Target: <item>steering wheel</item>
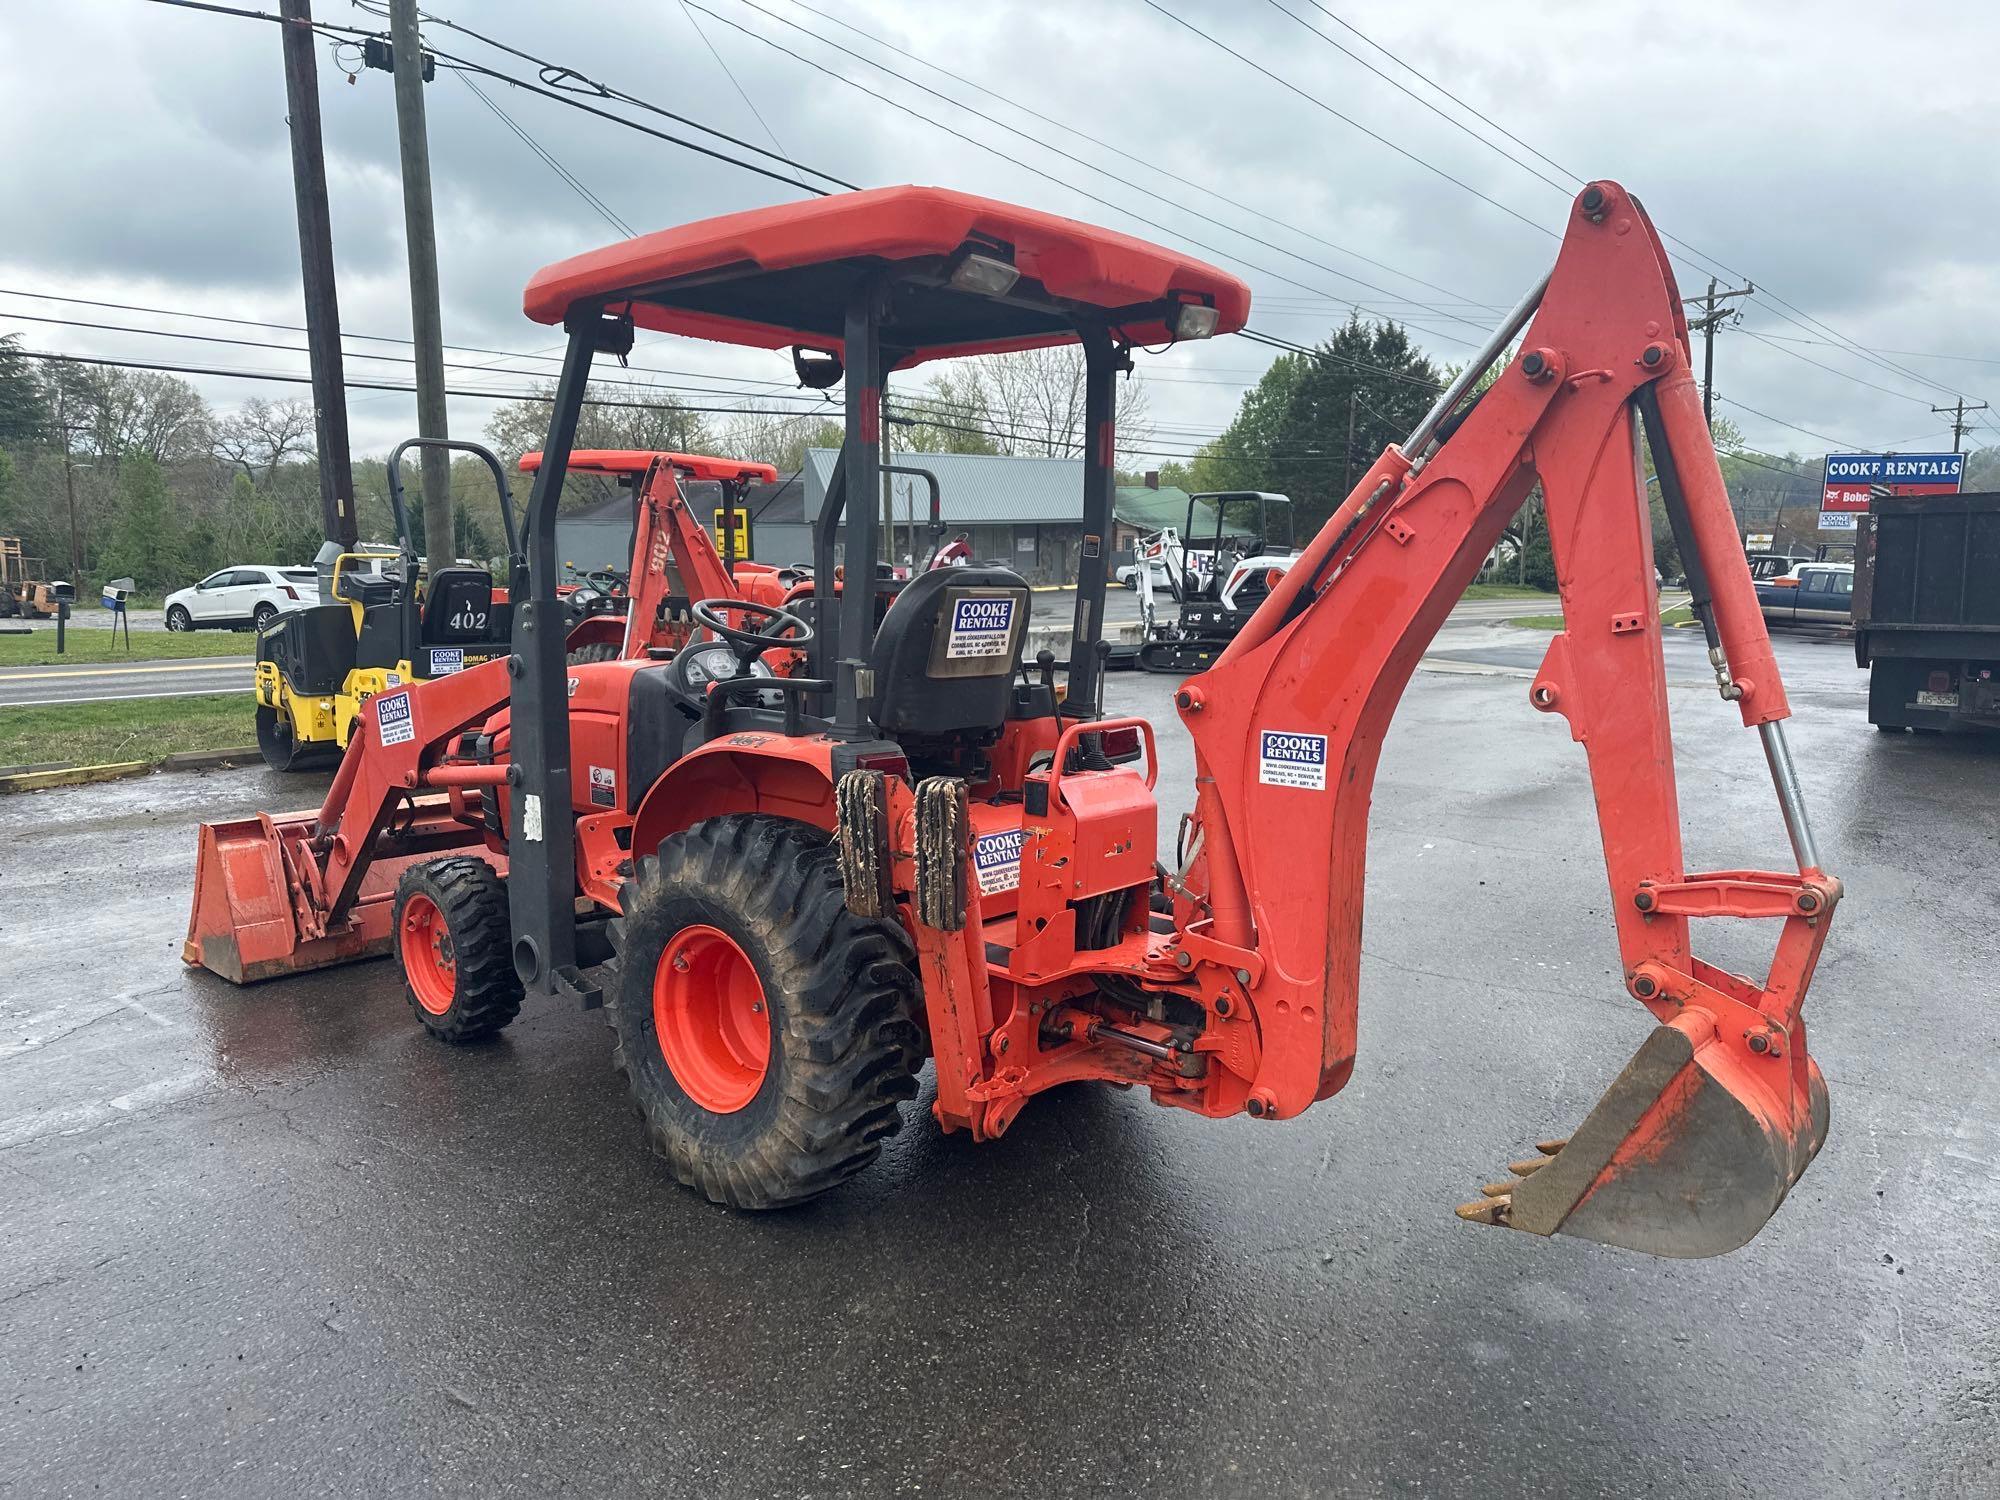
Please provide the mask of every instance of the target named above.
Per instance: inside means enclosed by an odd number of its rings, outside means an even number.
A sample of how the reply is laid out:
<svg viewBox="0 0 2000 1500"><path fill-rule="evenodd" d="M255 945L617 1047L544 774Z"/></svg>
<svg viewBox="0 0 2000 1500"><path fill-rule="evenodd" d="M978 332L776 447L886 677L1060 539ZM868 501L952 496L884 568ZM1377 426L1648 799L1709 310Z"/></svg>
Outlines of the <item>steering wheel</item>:
<svg viewBox="0 0 2000 1500"><path fill-rule="evenodd" d="M815 634L810 624L797 614L777 607L742 600L717 598L695 601L690 612L698 622L731 646L743 670L765 652L778 646L801 647L811 642ZM757 630L746 630L730 624L722 616L723 609L764 622Z"/></svg>

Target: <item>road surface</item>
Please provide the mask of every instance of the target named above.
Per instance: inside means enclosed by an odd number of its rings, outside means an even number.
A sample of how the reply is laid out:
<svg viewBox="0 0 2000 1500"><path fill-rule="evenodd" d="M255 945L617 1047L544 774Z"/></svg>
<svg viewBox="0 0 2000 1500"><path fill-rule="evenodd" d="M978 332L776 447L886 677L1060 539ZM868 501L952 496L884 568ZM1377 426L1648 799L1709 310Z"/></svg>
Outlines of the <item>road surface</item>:
<svg viewBox="0 0 2000 1500"><path fill-rule="evenodd" d="M181 696L220 691L250 690L254 659L247 653L241 657L146 662L123 666L98 663L68 667L0 667L0 707ZM1545 606L1534 601L1492 600L1462 602L1451 616L1452 625L1498 622ZM1075 590L1038 591L1033 597L1033 617L1038 624L1064 625L1073 617ZM1129 590L1114 587L1107 592L1105 621L1111 627L1138 619L1137 597Z"/></svg>
<svg viewBox="0 0 2000 1500"><path fill-rule="evenodd" d="M86 703L149 698L176 697L230 691L250 692L254 679L254 659L249 656L237 658L208 658L111 664L99 663L57 666L0 667L0 708Z"/></svg>
<svg viewBox="0 0 2000 1500"><path fill-rule="evenodd" d="M1418 672L1385 744L1372 819L1359 1071L1346 1091L1290 1123L1208 1122L1090 1086L1045 1095L995 1144L942 1137L928 1119L929 1083L875 1166L814 1206L761 1218L714 1208L680 1188L644 1147L597 1015L534 1005L493 1044L454 1051L420 1032L385 961L240 990L178 964L198 820L315 805L326 779L256 769L0 799L0 1494L42 1497L286 1494L985 1496L1957 1496L2000 1493L2000 1013L1990 999L2000 752L1991 740L1876 735L1838 647L1779 640L1794 706L1793 743L1827 862L1848 884L1808 1007L1834 1113L1827 1147L1757 1242L1724 1260L1671 1263L1458 1223L1450 1209L1538 1139L1570 1131L1646 1033L1644 1013L1621 992L1583 753L1503 667ZM1786 845L1756 742L1698 673L1677 666L1672 704L1694 863L1783 863ZM1193 776L1163 678L1124 673L1107 684L1110 712L1146 712L1163 727L1161 837L1170 842ZM1746 971L1769 959L1768 928L1703 923L1710 956Z"/></svg>

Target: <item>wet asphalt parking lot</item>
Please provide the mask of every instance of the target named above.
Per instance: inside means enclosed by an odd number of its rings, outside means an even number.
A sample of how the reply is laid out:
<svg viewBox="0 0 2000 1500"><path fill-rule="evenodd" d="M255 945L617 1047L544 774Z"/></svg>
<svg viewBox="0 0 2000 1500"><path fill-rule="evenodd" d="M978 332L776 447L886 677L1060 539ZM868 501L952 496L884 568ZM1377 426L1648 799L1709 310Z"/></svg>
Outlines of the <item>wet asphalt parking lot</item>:
<svg viewBox="0 0 2000 1500"><path fill-rule="evenodd" d="M918 1099L904 1131L862 1178L801 1211L747 1218L681 1191L643 1146L596 1015L532 1007L494 1044L452 1051L418 1030L386 961L240 990L179 965L198 820L314 803L325 780L241 770L0 799L0 1490L10 1496L497 1494L853 1495L1963 1495L2000 1493L2000 1003L1994 963L2000 743L1873 733L1847 642L1783 635L1778 646L1798 716L1791 733L1826 860L1848 887L1807 1008L1834 1109L1827 1147L1758 1241L1726 1259L1675 1263L1460 1224L1450 1208L1535 1140L1571 1130L1645 1034L1647 1018L1621 991L1582 751L1524 701L1536 638L1478 621L1449 628L1407 695L1382 759L1371 837L1360 1065L1348 1089L1292 1123L1207 1122L1099 1088L1045 1095L994 1145L940 1136ZM1786 847L1756 741L1705 685L1698 643L1679 631L1668 641L1690 867L1782 865ZM1164 728L1163 838L1188 802L1190 771L1162 677L1114 677L1108 709L1150 713ZM1707 955L1761 973L1769 929L1703 923Z"/></svg>

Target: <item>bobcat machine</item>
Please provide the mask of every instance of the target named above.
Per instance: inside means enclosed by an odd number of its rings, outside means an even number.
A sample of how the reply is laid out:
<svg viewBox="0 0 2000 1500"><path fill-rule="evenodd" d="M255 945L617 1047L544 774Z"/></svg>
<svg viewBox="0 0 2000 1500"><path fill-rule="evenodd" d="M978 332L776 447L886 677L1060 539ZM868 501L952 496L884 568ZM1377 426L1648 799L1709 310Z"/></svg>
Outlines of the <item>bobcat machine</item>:
<svg viewBox="0 0 2000 1500"><path fill-rule="evenodd" d="M1135 544L1135 584L1140 596L1142 639L1131 658L1148 671L1183 675L1208 668L1249 621L1264 598L1297 557L1291 549L1290 501L1285 495L1240 491L1190 495L1185 533L1168 528ZM1170 621L1159 618L1149 560L1161 561L1178 614ZM1214 518L1213 527L1196 530L1204 505Z"/></svg>
<svg viewBox="0 0 2000 1500"><path fill-rule="evenodd" d="M1385 730L1419 656L1534 484L1543 487L1566 621L1527 690L1532 708L1565 719L1594 785L1624 989L1656 1026L1571 1137L1547 1143L1459 1213L1481 1223L1677 1256L1720 1255L1752 1238L1823 1144L1829 1095L1808 1047L1802 1005L1842 887L1820 864L1783 731L1789 711L1689 370L1687 327L1662 243L1636 199L1601 180L1574 199L1556 261L1403 443L1386 449L1208 669L1179 684L1172 703L1195 752L1195 807L1177 849L1159 842L1154 724L1100 715L1100 639L1112 518L1115 382L1135 351L1241 329L1251 300L1237 278L1176 252L1071 220L949 191L898 186L761 209L650 234L545 268L526 289L526 313L569 339L524 529L529 578L491 660L373 694L320 809L204 825L185 960L244 983L392 950L418 1022L449 1042L496 1032L530 999L603 1007L646 1133L675 1176L720 1203L763 1209L810 1199L870 1164L931 1059L938 1125L991 1141L1042 1091L1081 1080L1143 1087L1156 1103L1205 1116L1287 1121L1341 1090L1354 1068L1368 801ZM592 360L629 349L637 327L842 362L845 439L814 533L816 579L877 559L884 376L931 360L1077 342L1088 372L1080 566L1069 660L1018 661L1031 594L1006 567L941 567L900 586L814 596L810 610L719 596L690 605L699 632L676 651L568 667L554 524ZM1794 857L1785 869L1692 871L1684 867L1647 506L1638 466L1644 429L1723 699L1761 739ZM1764 920L1778 929L1769 974L1752 980L1694 956L1694 919ZM764 659L793 653L806 670L781 676Z"/></svg>

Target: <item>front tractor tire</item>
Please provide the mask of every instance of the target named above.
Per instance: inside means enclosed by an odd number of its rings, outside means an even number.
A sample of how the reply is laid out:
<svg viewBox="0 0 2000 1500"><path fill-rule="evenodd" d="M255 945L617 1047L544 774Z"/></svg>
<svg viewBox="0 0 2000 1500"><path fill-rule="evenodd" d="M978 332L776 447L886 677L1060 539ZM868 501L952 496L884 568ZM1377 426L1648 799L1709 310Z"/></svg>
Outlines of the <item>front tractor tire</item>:
<svg viewBox="0 0 2000 1500"><path fill-rule="evenodd" d="M682 1183L739 1210L780 1208L813 1198L865 1168L902 1124L900 1102L913 1097L925 1050L908 941L894 923L857 917L845 904L836 852L821 830L773 816L741 815L710 819L662 841L655 855L638 860L610 933L618 954L611 1006L615 1064L626 1078L652 1146Z"/></svg>
<svg viewBox="0 0 2000 1500"><path fill-rule="evenodd" d="M404 979L406 997L420 1024L441 1040L458 1045L491 1035L510 1023L520 1011L524 990L512 962L509 912L504 882L483 859L461 856L430 861L409 867L398 882L394 913L395 950Z"/></svg>

